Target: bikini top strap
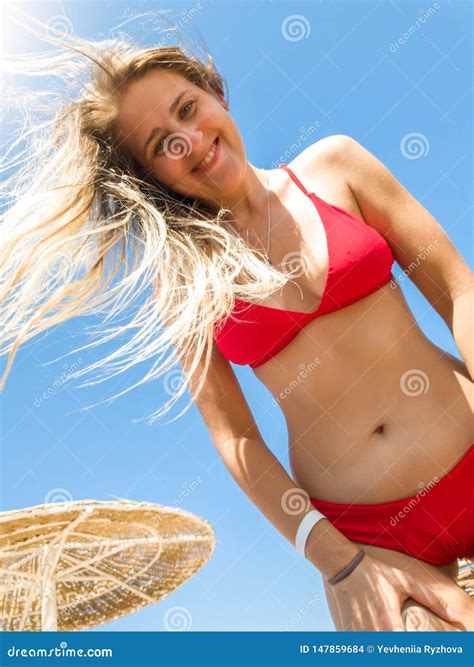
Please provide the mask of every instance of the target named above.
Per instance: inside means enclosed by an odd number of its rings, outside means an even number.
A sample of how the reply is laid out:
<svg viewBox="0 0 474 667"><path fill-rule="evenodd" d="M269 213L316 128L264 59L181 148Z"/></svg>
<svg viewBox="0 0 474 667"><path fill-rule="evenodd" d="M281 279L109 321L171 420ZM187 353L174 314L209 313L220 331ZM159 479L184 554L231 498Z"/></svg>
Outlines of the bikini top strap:
<svg viewBox="0 0 474 667"><path fill-rule="evenodd" d="M278 167L285 169L292 179L296 184L304 193L305 195L309 195L309 193L301 182L291 169L286 165L286 164L282 163Z"/></svg>

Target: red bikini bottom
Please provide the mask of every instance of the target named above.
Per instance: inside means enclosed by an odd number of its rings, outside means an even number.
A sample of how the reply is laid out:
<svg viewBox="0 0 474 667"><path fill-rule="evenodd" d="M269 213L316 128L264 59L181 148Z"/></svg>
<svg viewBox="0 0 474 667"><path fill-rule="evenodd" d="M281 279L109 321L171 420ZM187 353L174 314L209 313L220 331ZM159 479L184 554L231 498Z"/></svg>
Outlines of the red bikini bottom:
<svg viewBox="0 0 474 667"><path fill-rule="evenodd" d="M388 502L372 504L352 504L334 503L311 498L312 504L329 519L332 524L350 540L399 551L438 566L448 565L458 558L474 558L474 442L468 450L452 469L441 478L435 477L414 495Z"/></svg>

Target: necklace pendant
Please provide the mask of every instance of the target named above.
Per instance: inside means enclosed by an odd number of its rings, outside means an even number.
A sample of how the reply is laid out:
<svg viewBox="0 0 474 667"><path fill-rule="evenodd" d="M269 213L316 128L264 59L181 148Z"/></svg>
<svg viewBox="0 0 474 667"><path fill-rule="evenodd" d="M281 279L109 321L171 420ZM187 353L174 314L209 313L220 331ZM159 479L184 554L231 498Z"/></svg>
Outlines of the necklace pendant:
<svg viewBox="0 0 474 667"><path fill-rule="evenodd" d="M267 259L269 264L272 265L273 265L273 264L272 260L268 257Z"/></svg>

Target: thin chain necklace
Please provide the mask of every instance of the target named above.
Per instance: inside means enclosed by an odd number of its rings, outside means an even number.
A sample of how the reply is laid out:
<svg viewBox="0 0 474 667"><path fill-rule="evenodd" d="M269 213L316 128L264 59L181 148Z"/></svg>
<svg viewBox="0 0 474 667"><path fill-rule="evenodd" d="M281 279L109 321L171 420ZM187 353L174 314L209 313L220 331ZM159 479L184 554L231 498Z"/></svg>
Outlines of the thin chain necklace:
<svg viewBox="0 0 474 667"><path fill-rule="evenodd" d="M271 266L273 263L269 256L270 247L271 243L271 217L269 201L269 182L268 175L266 172L267 192L267 199L268 221L268 230L267 234L268 240L268 245L266 253L266 259Z"/></svg>
<svg viewBox="0 0 474 667"><path fill-rule="evenodd" d="M271 243L271 217L269 201L269 181L267 173L266 178L267 187L266 191L267 197L267 204L268 226L267 236L268 238L268 246L266 251L266 255L265 260L271 265L273 265L273 262L269 256L269 254ZM248 241L248 230L246 230L247 238Z"/></svg>

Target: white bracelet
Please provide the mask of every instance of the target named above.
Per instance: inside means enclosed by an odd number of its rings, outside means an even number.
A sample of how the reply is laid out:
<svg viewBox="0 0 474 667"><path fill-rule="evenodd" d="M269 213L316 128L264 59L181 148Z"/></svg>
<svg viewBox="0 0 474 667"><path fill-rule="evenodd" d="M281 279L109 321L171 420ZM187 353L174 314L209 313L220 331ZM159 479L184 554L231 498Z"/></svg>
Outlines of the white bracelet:
<svg viewBox="0 0 474 667"><path fill-rule="evenodd" d="M295 546L301 555L305 557L305 549L307 540L310 533L315 524L322 519L327 517L315 509L306 514L299 525L296 535L295 542Z"/></svg>

